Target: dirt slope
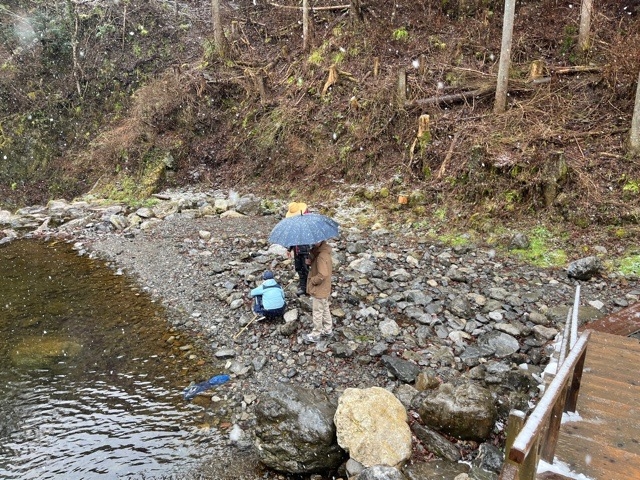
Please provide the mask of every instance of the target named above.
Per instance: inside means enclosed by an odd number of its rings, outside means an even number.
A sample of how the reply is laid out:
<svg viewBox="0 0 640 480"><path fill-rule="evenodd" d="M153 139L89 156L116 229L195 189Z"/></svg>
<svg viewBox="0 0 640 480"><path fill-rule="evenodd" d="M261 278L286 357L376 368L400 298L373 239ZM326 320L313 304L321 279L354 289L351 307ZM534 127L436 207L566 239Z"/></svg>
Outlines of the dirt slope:
<svg viewBox="0 0 640 480"><path fill-rule="evenodd" d="M301 11L293 0L275 2L240 0L222 4L222 17L231 52L224 60L212 48L209 7L198 2L177 3L177 11L155 1L127 12L114 7L108 11L113 31L93 40L103 23L84 21L88 13L95 15L95 6L82 4L86 39L107 52L121 51L120 57L108 57L128 74L118 76L118 96L99 73L80 63L86 76L95 76L85 88L112 94L90 113L88 97L74 94L74 63L64 71L68 112L81 111L95 123L84 136L65 136L70 141L47 155L44 168L26 168L20 182L6 178L0 187L6 197L31 202L53 195L74 196L90 189L127 200L166 186L194 184L250 188L274 194L320 199L372 190L368 195L383 202L384 193L412 192L410 219L418 222L442 208L474 228L486 229L513 219L567 222L576 228L621 226L632 231L640 218L638 160L628 156L625 148L640 61L640 25L637 2L599 1L592 22L592 48L586 53L576 49L579 2L543 0L517 3L508 112L493 115L493 94L502 34L502 2L490 0L362 2L361 19L328 0L315 0L309 52L302 51ZM482 89L485 95L443 103L436 98ZM397 104L398 74L405 70L407 103ZM429 115L429 133L416 143L419 116ZM533 61L541 61L541 83L531 83L530 68ZM130 46L121 22L131 25L138 43ZM16 88L14 95L24 100L23 112L28 110L29 93ZM338 77L328 82L332 65ZM38 104L43 113L51 106ZM42 69L41 79L52 73Z"/></svg>

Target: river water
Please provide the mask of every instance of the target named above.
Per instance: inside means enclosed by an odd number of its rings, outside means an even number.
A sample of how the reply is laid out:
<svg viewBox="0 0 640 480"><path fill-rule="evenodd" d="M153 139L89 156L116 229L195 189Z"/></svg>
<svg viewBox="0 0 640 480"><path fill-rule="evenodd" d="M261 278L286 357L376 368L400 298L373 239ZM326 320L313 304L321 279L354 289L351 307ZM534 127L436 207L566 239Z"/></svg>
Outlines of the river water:
<svg viewBox="0 0 640 480"><path fill-rule="evenodd" d="M135 287L123 276L118 276L101 262L76 255L67 243L16 241L0 248L0 479L185 478L209 457L213 458L222 451L226 440L216 426L203 422L202 407L182 400L182 389L194 378L192 350L187 353L173 345L163 309Z"/></svg>

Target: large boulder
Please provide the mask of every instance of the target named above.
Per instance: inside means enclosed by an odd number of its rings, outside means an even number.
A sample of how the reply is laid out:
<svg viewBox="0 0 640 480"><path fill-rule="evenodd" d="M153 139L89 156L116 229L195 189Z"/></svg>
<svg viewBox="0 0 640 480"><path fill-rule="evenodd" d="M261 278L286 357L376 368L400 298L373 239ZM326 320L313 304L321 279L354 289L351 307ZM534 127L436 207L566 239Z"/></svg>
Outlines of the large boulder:
<svg viewBox="0 0 640 480"><path fill-rule="evenodd" d="M443 384L436 390L428 390L421 392L414 398L412 406L419 414L423 422L430 427L459 439L481 441L487 438L494 425L497 413L490 390L472 382L457 386L450 384Z"/></svg>
<svg viewBox="0 0 640 480"><path fill-rule="evenodd" d="M407 416L406 409L392 393L380 387L373 387L366 389L347 388L340 398L334 419L337 431L338 444L347 451L353 459L368 467L376 465L396 466L401 462L409 458L411 454L411 432L407 422Z"/></svg>
<svg viewBox="0 0 640 480"><path fill-rule="evenodd" d="M344 458L344 452L336 442L336 432L333 420L336 408L323 393L284 384L276 384L274 389L262 395L256 409L256 445L260 461L268 467L279 471L297 474L330 470L338 467Z"/></svg>
<svg viewBox="0 0 640 480"><path fill-rule="evenodd" d="M252 194L248 194L238 199L235 206L236 211L245 215L257 215L261 213L261 199Z"/></svg>

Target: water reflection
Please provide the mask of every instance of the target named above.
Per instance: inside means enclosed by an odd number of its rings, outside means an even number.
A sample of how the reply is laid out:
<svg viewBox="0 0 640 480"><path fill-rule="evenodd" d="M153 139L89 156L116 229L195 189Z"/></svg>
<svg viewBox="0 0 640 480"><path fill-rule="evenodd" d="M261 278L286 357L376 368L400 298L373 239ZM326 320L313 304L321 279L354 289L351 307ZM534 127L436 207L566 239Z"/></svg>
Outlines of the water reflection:
<svg viewBox="0 0 640 480"><path fill-rule="evenodd" d="M202 455L215 453L223 443L217 429L195 427L196 406L185 404L181 397L188 361L166 347L166 324L162 308L98 262L79 257L65 244L19 241L0 248L0 479L89 478L151 478L183 472L202 461Z"/></svg>

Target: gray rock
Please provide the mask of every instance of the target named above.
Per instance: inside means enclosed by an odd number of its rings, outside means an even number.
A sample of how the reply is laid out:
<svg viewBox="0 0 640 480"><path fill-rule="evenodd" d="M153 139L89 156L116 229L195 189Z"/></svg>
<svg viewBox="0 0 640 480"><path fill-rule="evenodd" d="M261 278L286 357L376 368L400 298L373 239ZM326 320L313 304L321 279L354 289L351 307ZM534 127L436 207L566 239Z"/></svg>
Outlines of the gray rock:
<svg viewBox="0 0 640 480"><path fill-rule="evenodd" d="M371 273L375 267L375 263L368 258L364 257L359 258L353 261L349 264L349 268L355 271L365 275Z"/></svg>
<svg viewBox="0 0 640 480"><path fill-rule="evenodd" d="M267 362L267 358L268 357L260 355L262 356L258 356L253 359L252 360L252 364L256 372L260 372L263 369Z"/></svg>
<svg viewBox="0 0 640 480"><path fill-rule="evenodd" d="M502 358L506 357L518 351L520 346L517 340L512 336L502 332L497 331L493 331L479 337L477 345L480 347L488 349L494 349L495 356Z"/></svg>
<svg viewBox="0 0 640 480"><path fill-rule="evenodd" d="M510 250L515 249L520 249L524 250L528 249L530 245L530 241L528 237L524 234L518 232L512 237L508 247Z"/></svg>
<svg viewBox="0 0 640 480"><path fill-rule="evenodd" d="M457 447L442 435L430 428L419 424L420 423L414 423L411 428L416 437L422 442L426 449L439 457L454 462L461 460L461 454Z"/></svg>
<svg viewBox="0 0 640 480"><path fill-rule="evenodd" d="M436 390L428 390L421 392L414 398L413 406L422 419L423 423L439 431L460 439L481 440L486 439L493 428L497 413L491 393L485 388L473 382L469 382L456 386L449 384L443 384Z"/></svg>
<svg viewBox="0 0 640 480"><path fill-rule="evenodd" d="M570 263L567 269L567 273L568 277L580 280L588 280L601 272L602 268L602 264L599 258L594 256L585 257Z"/></svg>
<svg viewBox="0 0 640 480"><path fill-rule="evenodd" d="M468 366L473 367L477 366L480 362L481 359L490 357L496 352L496 348L494 346L486 344L487 345L472 345L466 348L464 352L460 355L460 359Z"/></svg>
<svg viewBox="0 0 640 480"><path fill-rule="evenodd" d="M129 226L128 220L125 216L121 215L118 215L114 214L109 217L109 222L118 230L123 230Z"/></svg>
<svg viewBox="0 0 640 480"><path fill-rule="evenodd" d="M504 453L499 449L493 445L488 443L482 443L478 450L478 454L471 464L489 472L499 473L502 467L504 460Z"/></svg>
<svg viewBox="0 0 640 480"><path fill-rule="evenodd" d="M373 357L377 357L384 354L387 350L388 348L388 344L384 342L379 342L375 344L374 344L372 348L371 349L370 348L369 355Z"/></svg>
<svg viewBox="0 0 640 480"><path fill-rule="evenodd" d="M338 358L347 358L353 356L354 348L350 345L346 343L338 342L330 344L330 349L334 354Z"/></svg>
<svg viewBox="0 0 640 480"><path fill-rule="evenodd" d="M381 333L385 337L394 337L400 334L401 331L397 323L392 319L387 319L379 323L378 327Z"/></svg>
<svg viewBox="0 0 640 480"><path fill-rule="evenodd" d="M336 441L336 433L333 418L337 407L330 402L328 398L317 390L309 390L285 384L276 384L274 389L261 396L256 408L255 444L260 461L269 467L279 471L298 474L335 469L343 460L345 454Z"/></svg>
<svg viewBox="0 0 640 480"><path fill-rule="evenodd" d="M363 469L353 480L407 480L407 477L399 470L393 467L380 465L373 466Z"/></svg>
<svg viewBox="0 0 640 480"><path fill-rule="evenodd" d="M244 215L256 215L260 213L261 207L261 200L253 194L249 194L238 199L235 208L236 211Z"/></svg>
<svg viewBox="0 0 640 480"><path fill-rule="evenodd" d="M535 325L532 330L536 337L545 340L550 340L554 339L558 332L557 328L547 327L543 325Z"/></svg>
<svg viewBox="0 0 640 480"><path fill-rule="evenodd" d="M214 355L218 358L225 359L230 358L234 358L236 355L236 351L235 353L234 349L228 348L224 348L226 349L221 349L217 351L216 351Z"/></svg>
<svg viewBox="0 0 640 480"><path fill-rule="evenodd" d="M406 409L410 409L413 398L418 394L418 390L412 386L404 383L396 387L393 392L396 397L402 404Z"/></svg>
<svg viewBox="0 0 640 480"><path fill-rule="evenodd" d="M465 318L470 316L471 312L470 304L466 298L461 296L457 296L449 303L448 308L453 314L459 317Z"/></svg>
<svg viewBox="0 0 640 480"><path fill-rule="evenodd" d="M417 365L411 362L393 356L383 355L381 361L388 371L401 381L405 383L413 383L418 375L421 371L421 368Z"/></svg>
<svg viewBox="0 0 640 480"><path fill-rule="evenodd" d="M412 462L403 468L403 472L408 480L451 480L455 478L459 475L468 473L470 468L467 464L442 460L438 460L427 462Z"/></svg>

